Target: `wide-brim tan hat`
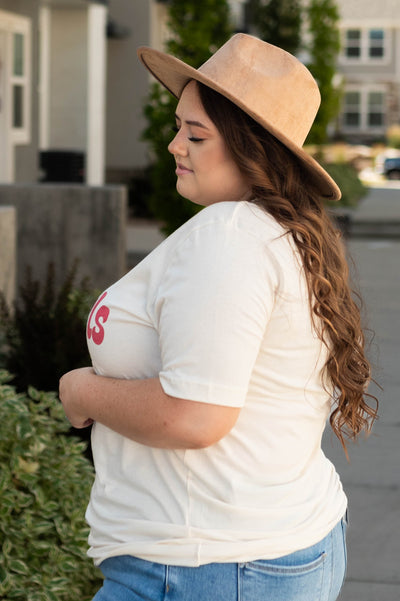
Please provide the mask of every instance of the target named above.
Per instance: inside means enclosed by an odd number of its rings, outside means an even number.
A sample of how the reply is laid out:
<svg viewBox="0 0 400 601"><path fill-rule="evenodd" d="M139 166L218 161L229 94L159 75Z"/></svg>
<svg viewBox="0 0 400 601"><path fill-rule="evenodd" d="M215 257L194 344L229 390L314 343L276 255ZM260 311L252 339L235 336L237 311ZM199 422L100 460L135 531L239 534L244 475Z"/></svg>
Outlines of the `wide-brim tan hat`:
<svg viewBox="0 0 400 601"><path fill-rule="evenodd" d="M234 35L199 68L195 69L175 57L148 47L139 47L138 55L143 64L158 81L178 99L189 80L197 80L223 95L239 107L278 139L300 159L307 171L313 183L324 197L331 200L338 200L341 196L340 189L329 175L302 147L316 116L321 99L317 84L308 69L295 57L282 49L265 42L253 36L239 33Z"/></svg>

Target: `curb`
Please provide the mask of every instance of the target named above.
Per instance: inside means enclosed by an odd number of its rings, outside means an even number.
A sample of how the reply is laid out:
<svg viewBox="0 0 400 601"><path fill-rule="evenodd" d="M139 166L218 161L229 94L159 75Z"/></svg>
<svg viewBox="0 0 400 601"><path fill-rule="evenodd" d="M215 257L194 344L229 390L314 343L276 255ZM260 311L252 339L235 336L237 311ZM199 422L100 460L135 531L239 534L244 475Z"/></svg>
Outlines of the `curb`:
<svg viewBox="0 0 400 601"><path fill-rule="evenodd" d="M355 217L348 213L338 213L333 215L335 222L345 238L362 238L391 239L400 239L400 220L376 220L355 218Z"/></svg>
<svg viewBox="0 0 400 601"><path fill-rule="evenodd" d="M350 225L349 237L354 238L366 238L389 239L400 239L400 221L380 221L359 220L355 221L352 221Z"/></svg>

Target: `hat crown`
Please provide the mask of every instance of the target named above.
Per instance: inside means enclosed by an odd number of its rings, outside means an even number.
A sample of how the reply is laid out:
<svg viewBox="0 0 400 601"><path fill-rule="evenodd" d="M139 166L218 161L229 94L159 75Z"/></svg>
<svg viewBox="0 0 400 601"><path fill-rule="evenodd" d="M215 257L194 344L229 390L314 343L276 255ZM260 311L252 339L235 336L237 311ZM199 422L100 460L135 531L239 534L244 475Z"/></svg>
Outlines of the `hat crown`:
<svg viewBox="0 0 400 601"><path fill-rule="evenodd" d="M320 105L320 94L317 84L308 69L296 58L284 50L246 34L236 34L197 70L212 80L217 88L223 89L226 96L234 98L236 103L257 120L261 117L266 122L270 124L271 131L277 130L296 145L301 147L306 139Z"/></svg>

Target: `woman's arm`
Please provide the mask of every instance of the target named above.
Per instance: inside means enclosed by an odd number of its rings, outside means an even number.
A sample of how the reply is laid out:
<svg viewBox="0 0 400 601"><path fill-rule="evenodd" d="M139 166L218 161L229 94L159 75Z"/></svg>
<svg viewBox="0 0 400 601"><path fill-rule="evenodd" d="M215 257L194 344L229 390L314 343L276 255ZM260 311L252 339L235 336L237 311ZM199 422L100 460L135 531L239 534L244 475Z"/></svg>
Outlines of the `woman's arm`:
<svg viewBox="0 0 400 601"><path fill-rule="evenodd" d="M154 447L176 449L195 449L204 448L213 444L225 436L235 424L241 408L221 406L171 397L165 393L158 378L139 380L126 380L97 376L91 368L81 368L69 372L60 379L60 398L67 416L72 425L77 428L83 428L96 421L125 436L139 443Z"/></svg>

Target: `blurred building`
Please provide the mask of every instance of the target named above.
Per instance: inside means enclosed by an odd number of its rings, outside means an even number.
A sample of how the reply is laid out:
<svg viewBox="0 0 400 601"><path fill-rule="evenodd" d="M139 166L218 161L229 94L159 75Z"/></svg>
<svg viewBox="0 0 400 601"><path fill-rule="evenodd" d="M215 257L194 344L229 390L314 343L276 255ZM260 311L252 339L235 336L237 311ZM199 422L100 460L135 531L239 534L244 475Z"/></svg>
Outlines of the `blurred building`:
<svg viewBox="0 0 400 601"><path fill-rule="evenodd" d="M136 58L137 46L146 45L162 49L167 33L166 25L168 0L17 0L0 0L0 182L74 181L97 185L107 182L127 182L149 163L148 148L140 138L144 127L143 107L151 78ZM338 84L343 88L343 100L340 114L331 132L353 142L369 142L383 138L388 125L400 122L400 0L382 0L375 2L360 0L337 0L341 17L340 26L342 48L338 64ZM230 0L234 29L247 29L243 21L245 0Z"/></svg>
<svg viewBox="0 0 400 601"><path fill-rule="evenodd" d="M140 140L145 124L143 113L143 108L149 89L150 76L137 57L137 48L143 44L163 51L167 34L167 2L154 0L109 0L107 55L106 118L106 181L111 182L127 182L150 162L146 144Z"/></svg>
<svg viewBox="0 0 400 601"><path fill-rule="evenodd" d="M105 32L107 15L106 0L87 1L80 0L0 0L0 182L32 182L52 177L40 168L54 170L54 181L87 181L93 184L102 184L104 169L104 124L106 56L106 43Z"/></svg>
<svg viewBox="0 0 400 601"><path fill-rule="evenodd" d="M0 183L49 181L56 182L83 182L93 185L100 185L105 182L127 182L149 163L147 147L140 139L144 126L143 107L149 87L150 76L137 60L136 49L142 44L162 49L167 33L167 0L17 0L0 0ZM231 0L234 24L240 21L244 0Z"/></svg>
<svg viewBox="0 0 400 601"><path fill-rule="evenodd" d="M388 126L400 123L400 2L396 0L380 0L376 2L361 0L337 0L341 17L340 26L342 50L339 59L338 70L342 78L343 98L340 116L337 125L337 132L352 142L372 142L383 138Z"/></svg>

